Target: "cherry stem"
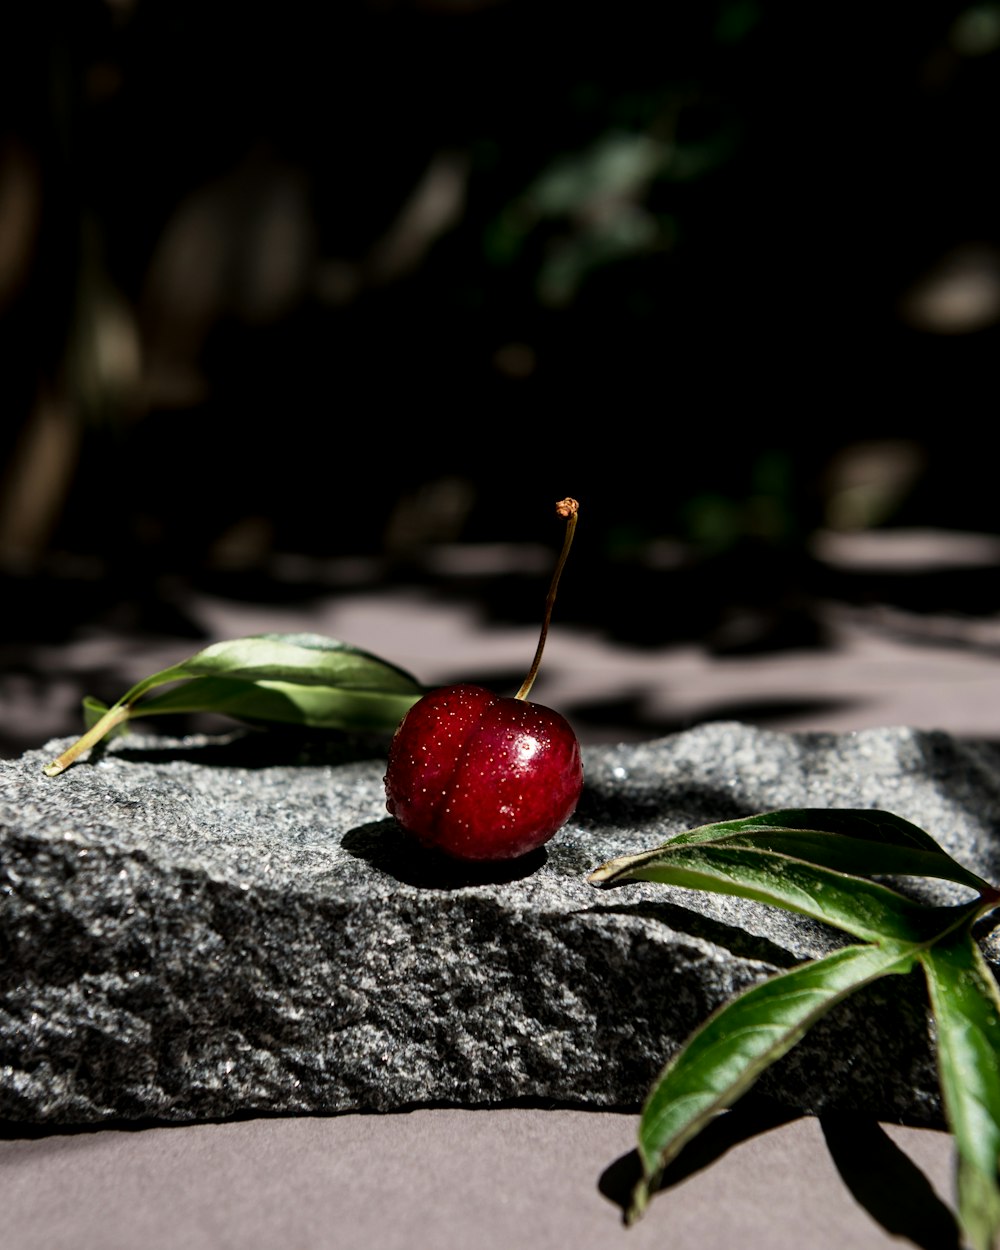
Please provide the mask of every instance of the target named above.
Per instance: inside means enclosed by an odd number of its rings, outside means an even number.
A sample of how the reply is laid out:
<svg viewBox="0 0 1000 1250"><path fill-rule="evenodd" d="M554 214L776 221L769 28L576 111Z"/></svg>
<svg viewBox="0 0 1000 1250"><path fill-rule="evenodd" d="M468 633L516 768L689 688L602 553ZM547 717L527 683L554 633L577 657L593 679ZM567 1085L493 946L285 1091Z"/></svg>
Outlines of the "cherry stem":
<svg viewBox="0 0 1000 1250"><path fill-rule="evenodd" d="M526 699L533 685L539 669L548 631L560 578L572 544L578 518L579 504L575 499L567 497L556 504L557 515L567 518L567 522L562 549L550 582L540 634L532 665L519 690L514 697L521 700Z"/></svg>

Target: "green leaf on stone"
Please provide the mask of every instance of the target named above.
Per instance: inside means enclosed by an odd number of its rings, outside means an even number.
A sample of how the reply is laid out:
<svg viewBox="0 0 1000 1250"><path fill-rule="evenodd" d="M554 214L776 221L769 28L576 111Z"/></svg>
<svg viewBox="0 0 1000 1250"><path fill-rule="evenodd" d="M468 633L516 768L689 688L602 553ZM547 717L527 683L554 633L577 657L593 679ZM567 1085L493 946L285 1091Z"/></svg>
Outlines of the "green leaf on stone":
<svg viewBox="0 0 1000 1250"><path fill-rule="evenodd" d="M908 972L915 962L912 947L888 943L883 947L868 945L847 947L760 983L717 1011L700 1027L654 1083L642 1113L637 1141L644 1174L634 1191L627 1218L631 1223L643 1212L663 1170L708 1122L739 1099L765 1070L799 1041L810 1026L850 992L886 974Z"/></svg>
<svg viewBox="0 0 1000 1250"><path fill-rule="evenodd" d="M109 711L108 705L95 697L87 695L83 698L82 703L85 728L89 730ZM110 737L125 732L127 727L123 725L109 732Z"/></svg>
<svg viewBox="0 0 1000 1250"><path fill-rule="evenodd" d="M296 724L314 728L391 733L407 710L424 693L417 680L404 670L368 652L341 641L314 634L265 634L213 644L186 660L154 674L137 683L109 709L90 696L83 702L87 733L43 770L50 776L58 775L86 750L136 717L183 712L216 712L252 722ZM155 695L148 693L165 685L172 688Z"/></svg>
<svg viewBox="0 0 1000 1250"><path fill-rule="evenodd" d="M956 1139L958 1214L968 1242L976 1250L992 1250L1000 1232L1000 1189L998 1185L998 1163L1000 1159L1000 1000L995 979L967 928L960 928L922 954L936 1028L937 1055L940 1083L949 1124Z"/></svg>
<svg viewBox="0 0 1000 1250"><path fill-rule="evenodd" d="M630 1223L642 1212L663 1169L712 1117L733 1104L769 1065L788 1051L817 1019L848 994L882 976L905 973L919 963L925 971L937 1034L939 1071L946 1117L956 1138L959 1219L972 1250L994 1250L1000 1233L1000 993L972 933L975 920L1000 904L1000 891L953 860L927 833L899 817L883 811L806 809L774 812L690 829L654 849L608 861L590 875L591 883L604 886L646 880L744 897L812 917L866 940L762 982L710 1016L669 1063L651 1090L640 1122L639 1151L644 1171L627 1214ZM925 906L872 876L924 876L953 881L976 892L972 901L948 906Z"/></svg>
<svg viewBox="0 0 1000 1250"><path fill-rule="evenodd" d="M777 811L740 819L709 824L675 836L654 850L616 860L600 870L603 880L619 876L619 867L628 866L632 876L643 862L655 863L665 852L669 858L681 847L706 844L751 849L787 855L821 867L850 874L924 876L950 880L980 891L987 883L953 859L924 830L889 812L864 809L803 809Z"/></svg>
<svg viewBox="0 0 1000 1250"><path fill-rule="evenodd" d="M931 910L882 883L824 868L784 853L775 853L764 847L731 846L723 839L718 844L671 842L651 852L611 860L589 876L592 884L611 885L630 880L647 880L692 889L737 896L780 907L842 929L856 937L873 941L883 937L901 940L920 940Z"/></svg>
<svg viewBox="0 0 1000 1250"><path fill-rule="evenodd" d="M305 685L323 685L346 689L393 692L407 694L422 693L416 679L399 667L347 643L315 634L263 634L213 644L186 660L137 683L119 702L132 703L150 689L181 679L210 676L238 678L250 681L282 681Z"/></svg>
<svg viewBox="0 0 1000 1250"><path fill-rule="evenodd" d="M363 731L393 729L415 700L412 694L323 685L223 677L198 677L146 700L136 713L143 716L185 712L211 712L228 715L246 722L296 724L316 728Z"/></svg>

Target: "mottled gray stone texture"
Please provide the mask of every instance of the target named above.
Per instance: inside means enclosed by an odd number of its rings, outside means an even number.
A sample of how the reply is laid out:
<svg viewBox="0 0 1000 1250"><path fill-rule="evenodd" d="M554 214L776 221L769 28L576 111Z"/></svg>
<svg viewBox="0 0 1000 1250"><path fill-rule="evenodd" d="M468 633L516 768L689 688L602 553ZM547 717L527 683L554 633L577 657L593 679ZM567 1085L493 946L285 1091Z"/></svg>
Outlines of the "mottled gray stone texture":
<svg viewBox="0 0 1000 1250"><path fill-rule="evenodd" d="M676 831L710 821L792 806L883 807L922 825L958 858L987 878L1000 878L1000 754L994 746L899 728L845 735L772 733L733 723L715 723L648 744L588 749L586 787L576 816L541 853L489 876L441 863L410 847L385 811L380 753L265 734L181 740L128 737L55 779L40 769L66 742L0 765L0 1119L53 1124L152 1118L181 1121L249 1113L387 1110L427 1102L486 1104L515 1099L548 1100L597 1107L634 1105L690 1030L736 991L842 941L833 931L762 905L651 884L597 890L585 875L609 857L654 846ZM922 981L893 977L844 1002L762 1080L761 1090L803 1110L862 1108L886 1117L935 1123L940 1113Z"/></svg>

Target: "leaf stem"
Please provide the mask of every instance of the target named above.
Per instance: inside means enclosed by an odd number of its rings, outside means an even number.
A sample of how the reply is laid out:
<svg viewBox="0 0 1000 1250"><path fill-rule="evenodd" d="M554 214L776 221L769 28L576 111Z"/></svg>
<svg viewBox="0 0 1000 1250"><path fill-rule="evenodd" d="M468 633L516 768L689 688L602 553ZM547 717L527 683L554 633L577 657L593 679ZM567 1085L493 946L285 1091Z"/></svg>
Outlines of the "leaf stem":
<svg viewBox="0 0 1000 1250"><path fill-rule="evenodd" d="M130 717L132 710L131 704L122 702L112 707L83 735L56 759L44 767L43 771L46 776L53 777L58 775L71 765L83 752L93 746L115 727L124 722Z"/></svg>
<svg viewBox="0 0 1000 1250"><path fill-rule="evenodd" d="M980 891L980 913L984 914L1000 905L1000 889L988 883L983 882L983 887Z"/></svg>
<svg viewBox="0 0 1000 1250"><path fill-rule="evenodd" d="M553 574L548 591L540 634L533 661L530 669L515 697L520 700L526 699L533 685L539 669L548 631L560 578L572 544L578 519L579 505L578 500L568 497L556 503L557 515L566 518L567 522L562 549Z"/></svg>

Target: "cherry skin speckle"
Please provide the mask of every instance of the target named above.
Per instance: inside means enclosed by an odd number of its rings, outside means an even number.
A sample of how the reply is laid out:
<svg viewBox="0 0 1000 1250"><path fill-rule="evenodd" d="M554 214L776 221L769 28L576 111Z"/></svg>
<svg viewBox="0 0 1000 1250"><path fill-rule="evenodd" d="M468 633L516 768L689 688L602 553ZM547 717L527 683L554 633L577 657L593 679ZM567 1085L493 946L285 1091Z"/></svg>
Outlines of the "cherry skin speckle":
<svg viewBox="0 0 1000 1250"><path fill-rule="evenodd" d="M406 832L424 846L463 861L495 861L517 858L546 843L566 822L576 808L584 780L579 742L571 726L559 713L521 698L504 698L476 685L461 684L430 692L410 709L397 729L391 745L385 779L387 808Z"/></svg>

